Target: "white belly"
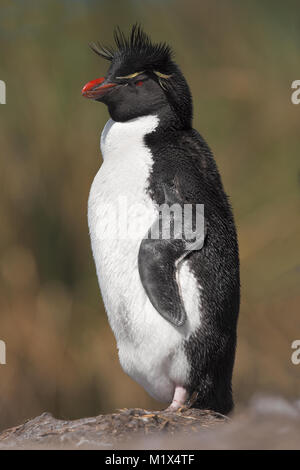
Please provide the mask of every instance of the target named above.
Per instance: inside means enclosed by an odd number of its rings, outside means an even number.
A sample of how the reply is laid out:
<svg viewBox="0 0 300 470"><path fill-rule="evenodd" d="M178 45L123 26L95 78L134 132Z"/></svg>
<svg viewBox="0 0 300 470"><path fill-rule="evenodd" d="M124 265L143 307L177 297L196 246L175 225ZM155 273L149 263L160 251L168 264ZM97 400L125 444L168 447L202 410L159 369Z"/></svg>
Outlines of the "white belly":
<svg viewBox="0 0 300 470"><path fill-rule="evenodd" d="M147 181L152 164L151 151L144 145L143 136L157 127L158 119L154 116L148 116L123 123L119 123L109 120L102 133L101 146L104 162L97 174L91 188L88 207L88 216L92 247L100 287L111 327L115 335L118 347L120 362L125 372L144 387L155 398L164 402L171 402L175 385L185 385L189 374L189 367L184 350L184 341L200 324L199 303L199 288L193 275L189 270L187 262L183 262L179 268L178 278L188 318L186 324L180 328L173 326L156 311L150 302L141 283L138 271L138 253L141 241L156 217L157 211L151 199L146 193ZM128 214L126 218L126 207Z"/></svg>

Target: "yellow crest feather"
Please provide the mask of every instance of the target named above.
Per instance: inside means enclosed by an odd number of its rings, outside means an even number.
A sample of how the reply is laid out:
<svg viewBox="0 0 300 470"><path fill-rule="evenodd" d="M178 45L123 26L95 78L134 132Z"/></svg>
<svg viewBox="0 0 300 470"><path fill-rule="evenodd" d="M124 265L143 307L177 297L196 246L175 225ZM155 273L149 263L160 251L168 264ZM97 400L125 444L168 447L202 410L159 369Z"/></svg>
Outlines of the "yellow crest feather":
<svg viewBox="0 0 300 470"><path fill-rule="evenodd" d="M143 71L139 72L137 72L130 74L126 76L121 76L115 77L118 79L130 79L134 78L139 75L145 72Z"/></svg>

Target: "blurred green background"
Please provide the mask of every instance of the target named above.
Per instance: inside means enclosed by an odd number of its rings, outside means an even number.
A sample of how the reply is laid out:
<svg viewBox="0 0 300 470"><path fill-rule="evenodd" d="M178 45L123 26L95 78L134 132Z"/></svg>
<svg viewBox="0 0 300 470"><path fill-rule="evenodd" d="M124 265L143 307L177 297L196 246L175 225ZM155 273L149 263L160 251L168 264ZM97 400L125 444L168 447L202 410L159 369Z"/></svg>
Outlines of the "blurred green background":
<svg viewBox="0 0 300 470"><path fill-rule="evenodd" d="M0 1L0 78L7 84L7 105L0 105L0 218L1 222L0 241L0 338L7 343L7 365L0 365L0 428L10 426L48 410L58 417L73 418L97 414L124 407L163 407L156 403L122 371L118 361L115 341L106 320L90 248L87 223L87 201L91 182L101 163L99 148L100 133L108 117L106 107L97 103L82 99L80 91L85 82L105 74L108 65L89 50L88 43L98 39L109 45L112 41L112 30L118 24L127 32L133 22L139 21L155 40L165 40L173 46L179 63L191 87L194 99L194 126L207 140L213 150L235 213L240 242L242 296L234 385L235 399L238 406L246 402L255 392L278 393L291 398L300 398L300 367L291 363L291 342L300 338L299 301L300 260L299 255L299 202L300 106L291 104L291 82L300 78L300 5L298 1L234 0L178 0L142 1L124 0Z"/></svg>

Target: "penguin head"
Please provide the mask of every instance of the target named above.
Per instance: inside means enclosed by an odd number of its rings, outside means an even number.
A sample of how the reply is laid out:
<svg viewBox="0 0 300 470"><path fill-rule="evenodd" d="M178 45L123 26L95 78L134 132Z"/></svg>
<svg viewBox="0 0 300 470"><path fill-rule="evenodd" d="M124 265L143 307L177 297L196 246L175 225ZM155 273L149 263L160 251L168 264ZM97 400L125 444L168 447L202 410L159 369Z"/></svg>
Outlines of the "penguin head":
<svg viewBox="0 0 300 470"><path fill-rule="evenodd" d="M143 116L150 115L157 115L174 126L186 128L191 127L192 115L192 100L190 91L187 83L179 68L172 59L172 50L166 43L154 43L138 24L134 25L128 38L117 28L114 33L116 48L102 46L98 43L91 45L92 50L101 57L109 61L110 65L106 76L89 82L82 88L82 95L107 105L109 113L113 120L123 122Z"/></svg>

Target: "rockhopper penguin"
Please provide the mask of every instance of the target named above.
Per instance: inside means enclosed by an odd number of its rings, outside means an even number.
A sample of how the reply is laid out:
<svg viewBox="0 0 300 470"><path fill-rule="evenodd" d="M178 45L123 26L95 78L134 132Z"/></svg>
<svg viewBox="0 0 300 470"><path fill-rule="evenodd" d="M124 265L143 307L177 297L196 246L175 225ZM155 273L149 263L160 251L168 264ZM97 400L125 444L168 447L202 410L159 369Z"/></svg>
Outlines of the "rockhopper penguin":
<svg viewBox="0 0 300 470"><path fill-rule="evenodd" d="M192 100L190 90L182 73L173 60L171 48L166 43L154 44L140 26L134 25L128 39L118 28L115 32L115 48L103 47L98 43L90 46L99 56L111 62L106 77L88 82L81 91L84 96L106 104L111 117L105 126L101 136L103 163L92 184L88 205L88 218L93 254L100 286L109 321L116 338L120 362L125 372L140 384L157 400L170 404L169 410L178 410L193 394L195 407L214 410L223 414L229 413L233 406L231 383L236 344L236 330L239 307L239 263L237 237L233 216L213 155L205 141L192 126ZM157 237L149 237L149 229L158 227L160 216L158 206L165 204L203 204L205 217L204 236L196 247L175 236L163 239L161 228ZM130 227L129 233L119 230L122 217L123 228ZM173 224L177 221L174 213Z"/></svg>

